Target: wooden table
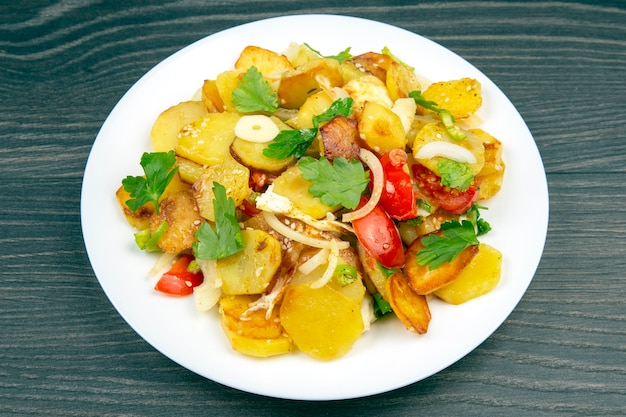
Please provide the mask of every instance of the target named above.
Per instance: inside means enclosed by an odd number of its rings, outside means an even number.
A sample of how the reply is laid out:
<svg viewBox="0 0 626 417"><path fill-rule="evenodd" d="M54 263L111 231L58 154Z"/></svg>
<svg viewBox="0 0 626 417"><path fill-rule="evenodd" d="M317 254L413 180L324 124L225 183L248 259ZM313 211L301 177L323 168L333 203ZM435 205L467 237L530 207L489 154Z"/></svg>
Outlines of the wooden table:
<svg viewBox="0 0 626 417"><path fill-rule="evenodd" d="M626 171L626 5L625 1L533 2L415 2L391 0L384 7L373 1L355 2L243 1L213 3L200 1L86 2L4 2L0 7L0 201L0 415L104 416L109 415L210 415L233 416L274 415L451 415L614 416L626 413ZM550 221L545 251L532 284L508 320L472 353L438 374L407 387L368 398L315 403L266 398L219 385L182 368L149 346L124 322L104 294L92 270L82 240L79 207L83 169L96 134L108 113L128 88L151 67L193 41L229 27L266 17L302 13L334 13L383 21L423 35L460 54L484 72L506 93L525 119L542 153L550 191Z"/></svg>

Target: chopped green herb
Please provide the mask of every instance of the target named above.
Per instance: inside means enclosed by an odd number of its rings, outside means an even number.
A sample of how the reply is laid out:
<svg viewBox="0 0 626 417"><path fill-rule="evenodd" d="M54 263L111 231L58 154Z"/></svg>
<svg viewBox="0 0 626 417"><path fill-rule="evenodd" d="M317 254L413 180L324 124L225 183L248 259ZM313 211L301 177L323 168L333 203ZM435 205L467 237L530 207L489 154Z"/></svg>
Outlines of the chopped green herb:
<svg viewBox="0 0 626 417"><path fill-rule="evenodd" d="M274 113L278 108L278 101L276 93L272 91L271 87L267 81L263 79L262 75L255 66L251 66L242 76L238 83L238 87L232 92L232 101L235 106L236 110L242 113L261 112L265 112Z"/></svg>
<svg viewBox="0 0 626 417"><path fill-rule="evenodd" d="M340 64L341 63L352 58L352 56L350 53L351 47L349 47L339 53L340 54L334 55L330 55L324 56L317 50L316 50L306 43L304 43L305 46L312 51L321 57L326 58L337 60Z"/></svg>
<svg viewBox="0 0 626 417"><path fill-rule="evenodd" d="M134 212L148 202L154 202L156 212L159 213L159 199L177 172L178 168L174 167L176 160L174 151L168 152L162 152L144 153L141 158L140 164L144 170L145 176L128 176L122 180L122 184L125 191L129 193L131 198L125 202L129 209Z"/></svg>
<svg viewBox="0 0 626 417"><path fill-rule="evenodd" d="M406 223L412 226L416 227L422 224L424 220L422 216L417 216L417 217L410 219L406 220Z"/></svg>
<svg viewBox="0 0 626 417"><path fill-rule="evenodd" d="M377 260L377 264L380 270L386 278L390 277L392 275L396 272L397 272L397 269L394 269L388 268L384 266L378 261Z"/></svg>
<svg viewBox="0 0 626 417"><path fill-rule="evenodd" d="M224 258L238 252L243 249L244 245L242 236L239 224L236 218L236 210L234 202L232 198L226 196L226 191L224 186L219 183L213 182L214 201L215 229L207 222L204 222L196 232L195 236L197 241L192 244L193 252L197 259L214 260Z"/></svg>
<svg viewBox="0 0 626 417"><path fill-rule="evenodd" d="M474 179L474 176L471 169L468 164L445 158L441 158L438 163L438 167L441 178L441 185L447 186L453 188L463 191L467 190Z"/></svg>
<svg viewBox="0 0 626 417"><path fill-rule="evenodd" d="M320 123L332 120L335 116L341 116L348 117L352 112L353 99L349 98L335 100L326 111L319 115L314 116L312 120L314 127L294 130L282 130L276 137L263 151L263 155L276 159L284 159L292 156L299 158L303 156L317 135Z"/></svg>
<svg viewBox="0 0 626 417"><path fill-rule="evenodd" d="M358 277L356 268L354 266L346 264L339 264L335 269L333 276L341 286L346 286L356 281Z"/></svg>
<svg viewBox="0 0 626 417"><path fill-rule="evenodd" d="M449 136L455 140L459 141L465 139L466 134L454 125L454 118L449 111L438 107L437 103L433 101L427 100L423 97L421 91L416 90L409 93L409 97L413 98L416 104L428 110L430 110L438 114Z"/></svg>
<svg viewBox="0 0 626 417"><path fill-rule="evenodd" d="M491 231L491 225L487 221L482 218L479 210L483 209L487 210L488 208L475 203L470 209L466 214L468 220L472 222L476 228L476 232L477 236L483 235Z"/></svg>
<svg viewBox="0 0 626 417"><path fill-rule="evenodd" d="M456 220L452 220L441 224L442 235L431 234L422 238L421 242L424 247L416 253L417 259L417 264L422 266L429 265L430 270L435 269L444 263L452 261L465 249L470 246L479 244L474 226L470 221L466 220L460 222Z"/></svg>
<svg viewBox="0 0 626 417"><path fill-rule="evenodd" d="M168 227L168 222L162 222L153 234L150 233L150 228L147 228L135 233L134 235L135 241L137 245L141 250L145 250L148 252L163 252L158 245L158 242Z"/></svg>
<svg viewBox="0 0 626 417"><path fill-rule="evenodd" d="M377 293L373 295L373 302L374 314L376 318L380 318L389 313L393 311L390 303L383 299L380 294Z"/></svg>
<svg viewBox="0 0 626 417"><path fill-rule="evenodd" d="M302 172L302 177L313 184L309 189L309 193L315 197L318 197L325 204L329 206L341 205L346 208L351 209L355 209L360 201L361 195L367 186L369 180L360 161L354 160L349 161L342 157L335 158L332 164L325 157L319 160L309 157L305 157L299 160L298 166Z"/></svg>

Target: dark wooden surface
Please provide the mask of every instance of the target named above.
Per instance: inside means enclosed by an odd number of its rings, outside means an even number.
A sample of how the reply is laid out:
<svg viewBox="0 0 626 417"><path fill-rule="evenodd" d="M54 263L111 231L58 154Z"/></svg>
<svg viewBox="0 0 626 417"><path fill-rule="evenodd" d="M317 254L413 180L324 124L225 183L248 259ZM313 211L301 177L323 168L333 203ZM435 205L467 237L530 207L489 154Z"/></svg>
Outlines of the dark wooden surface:
<svg viewBox="0 0 626 417"><path fill-rule="evenodd" d="M363 1L267 1L15 1L0 1L0 415L104 416L109 415L218 415L222 416L307 415L453 416L457 415L608 416L624 415L626 407L626 109L626 5L625 1L543 2L453 2ZM503 326L473 352L449 368L421 382L375 397L325 403L287 401L257 396L221 386L183 369L147 345L118 315L99 286L88 261L81 234L79 206L82 176L87 156L102 122L126 90L153 65L191 42L218 31L256 19L298 13L328 13L359 16L397 25L429 38L460 54L488 75L512 100L533 132L544 161L550 192L550 222L544 255L528 292Z"/></svg>

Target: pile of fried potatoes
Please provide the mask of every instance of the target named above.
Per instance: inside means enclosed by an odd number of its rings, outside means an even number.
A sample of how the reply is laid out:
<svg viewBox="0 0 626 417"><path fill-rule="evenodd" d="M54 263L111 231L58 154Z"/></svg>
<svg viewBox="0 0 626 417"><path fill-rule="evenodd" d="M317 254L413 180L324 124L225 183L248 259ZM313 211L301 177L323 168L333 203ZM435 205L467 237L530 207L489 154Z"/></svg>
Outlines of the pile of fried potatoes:
<svg viewBox="0 0 626 417"><path fill-rule="evenodd" d="M308 193L309 182L303 179L294 157L273 160L262 153L269 144L246 141L235 134L235 126L243 115L236 110L232 97L242 75L254 65L278 96L279 110L269 116L279 130L310 128L314 116L321 114L339 97L353 98L353 115L362 145L379 155L397 148L406 150L411 163L418 163L412 157L422 145L434 140L447 140L445 129L436 115L418 106L407 94L416 90L450 112L468 137L461 144L477 156L473 172L481 182L479 200L485 200L497 194L501 187L504 171L501 142L483 130L471 126L474 114L483 103L478 80L467 78L425 84L413 70L389 54L368 52L344 61L322 57L305 45L290 45L282 54L252 45L243 49L233 68L203 82L196 99L179 103L163 111L154 122L151 133L154 152L176 151L178 173L160 199L158 213L150 202L133 213L126 205L129 195L122 187L117 192L117 198L128 223L138 230L149 228L154 233L164 221L169 225L157 245L168 254L190 253L197 229L204 222L214 222L212 182L222 183L237 207L243 204L255 193L254 188L272 182L274 193L288 198L299 212L321 221L340 207L330 207ZM428 301L433 295L448 303L460 304L486 293L495 287L500 280L502 257L498 250L484 243L467 248L453 261L433 270L415 263L416 254L422 247L419 237L438 231L441 223L455 217L443 211L434 209L424 215L419 226L405 222L398 225L406 250L405 267L386 274L361 245L352 238L350 247L339 249L338 263L355 266L359 279L345 286L333 278L320 288L313 284L321 279L328 267L327 262L304 274L300 267L323 250L290 240L269 224L262 214L244 215L241 220L244 249L238 253L217 261L215 266L221 285L216 297L222 327L233 348L238 352L256 357L268 357L298 350L321 360L334 359L346 354L371 323L371 295L377 293L390 304L396 316L410 331L420 334L427 333L431 317ZM317 238L334 233L316 230L300 220L278 215L278 219L286 226ZM324 155L324 148L331 148L318 136L307 153L313 156Z"/></svg>

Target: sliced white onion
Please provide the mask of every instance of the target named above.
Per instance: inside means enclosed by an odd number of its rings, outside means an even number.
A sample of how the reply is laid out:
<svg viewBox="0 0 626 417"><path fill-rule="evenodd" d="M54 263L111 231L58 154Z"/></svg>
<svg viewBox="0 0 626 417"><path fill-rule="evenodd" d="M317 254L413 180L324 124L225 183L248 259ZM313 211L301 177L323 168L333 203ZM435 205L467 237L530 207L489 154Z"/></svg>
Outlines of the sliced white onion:
<svg viewBox="0 0 626 417"><path fill-rule="evenodd" d="M439 156L462 163L468 163L473 164L477 162L475 156L467 149L459 145L445 141L434 141L428 143L421 147L415 155L414 155L416 159L428 159Z"/></svg>
<svg viewBox="0 0 626 417"><path fill-rule="evenodd" d="M298 270L305 275L307 275L320 266L327 262L330 252L331 251L327 248L321 249L314 255L298 267Z"/></svg>
<svg viewBox="0 0 626 417"><path fill-rule="evenodd" d="M336 240L332 240L330 247L330 253L328 259L327 267L323 275L319 279L314 282L310 284L310 287L315 289L320 288L327 284L330 280L334 273L338 263L339 255L339 251L338 246Z"/></svg>
<svg viewBox="0 0 626 417"><path fill-rule="evenodd" d="M237 122L234 129L235 135L240 138L250 142L263 143L271 141L280 133L280 129L278 127L269 117L262 115L243 115Z"/></svg>
<svg viewBox="0 0 626 417"><path fill-rule="evenodd" d="M248 317L253 311L266 310L265 319L270 320L273 309L281 298L284 289L287 282L284 275L280 275L269 294L263 294L255 301L249 304L249 308L241 315L242 320L249 319Z"/></svg>
<svg viewBox="0 0 626 417"><path fill-rule="evenodd" d="M156 276L159 272L163 271L166 267L170 267L175 259L178 255L174 253L165 252L158 258L153 266L150 270L148 274L152 277Z"/></svg>
<svg viewBox="0 0 626 417"><path fill-rule="evenodd" d="M308 246L319 248L330 248L332 240L320 239L309 236L292 229L281 221L272 213L264 211L263 214L265 219L269 226L277 232L289 239L296 241ZM350 246L348 241L340 241L336 243L340 249L344 249Z"/></svg>
<svg viewBox="0 0 626 417"><path fill-rule="evenodd" d="M196 261L202 271L204 280L202 284L193 289L193 297L195 306L197 311L202 312L208 311L214 307L217 304L222 293L221 287L222 283L217 273L217 262L214 260L201 260L197 259Z"/></svg>
<svg viewBox="0 0 626 417"><path fill-rule="evenodd" d="M370 178L373 178L373 185L371 195L369 201L359 209L345 214L342 217L342 221L349 222L362 218L371 212L379 201L382 194L384 179L384 175L382 166L377 156L367 149L361 148L359 156L362 161L370 168Z"/></svg>

